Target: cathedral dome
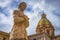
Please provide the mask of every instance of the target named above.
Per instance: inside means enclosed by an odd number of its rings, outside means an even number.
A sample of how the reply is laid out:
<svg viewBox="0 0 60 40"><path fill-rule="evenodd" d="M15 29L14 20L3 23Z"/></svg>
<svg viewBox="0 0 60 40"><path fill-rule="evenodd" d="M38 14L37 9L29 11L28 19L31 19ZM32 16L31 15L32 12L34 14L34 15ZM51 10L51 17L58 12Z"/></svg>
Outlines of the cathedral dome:
<svg viewBox="0 0 60 40"><path fill-rule="evenodd" d="M51 24L48 19L40 19L39 23L37 24L40 25L45 25L43 24L47 25L50 25Z"/></svg>
<svg viewBox="0 0 60 40"><path fill-rule="evenodd" d="M49 35L51 37L53 37L54 36L54 28L51 23L46 17L46 15L43 11L43 15L42 13L41 18L39 21L36 29L36 33L38 34L45 33ZM53 35L53 36L52 36L52 35Z"/></svg>
<svg viewBox="0 0 60 40"><path fill-rule="evenodd" d="M52 27L52 25L50 21L46 18L46 14L43 12L44 13L40 16L42 16L38 24L39 25L41 25L38 27L44 26L44 25L48 27Z"/></svg>

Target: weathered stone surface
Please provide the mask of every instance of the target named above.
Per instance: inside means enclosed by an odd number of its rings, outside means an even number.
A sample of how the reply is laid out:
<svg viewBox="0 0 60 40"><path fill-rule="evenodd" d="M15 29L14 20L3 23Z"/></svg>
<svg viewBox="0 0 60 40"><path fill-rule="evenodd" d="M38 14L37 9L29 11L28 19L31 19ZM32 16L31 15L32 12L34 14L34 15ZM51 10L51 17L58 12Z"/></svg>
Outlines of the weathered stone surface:
<svg viewBox="0 0 60 40"><path fill-rule="evenodd" d="M10 40L28 40L27 32L26 32L26 29L29 26L29 21L28 20L30 19L26 15L24 15L24 10L25 10L26 6L25 6L26 4L23 2L19 5L21 7L19 9L14 11L13 15L15 15L13 16L14 17L14 24L10 34ZM22 8L22 6L25 6L25 7ZM24 10L23 9L24 8ZM20 5L21 5L21 6Z"/></svg>

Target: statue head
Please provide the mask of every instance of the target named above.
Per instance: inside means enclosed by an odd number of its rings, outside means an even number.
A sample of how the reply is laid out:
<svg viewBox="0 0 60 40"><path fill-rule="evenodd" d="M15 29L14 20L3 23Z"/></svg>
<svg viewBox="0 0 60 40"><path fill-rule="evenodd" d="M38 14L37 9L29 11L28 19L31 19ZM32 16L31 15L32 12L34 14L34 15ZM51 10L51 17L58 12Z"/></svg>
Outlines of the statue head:
<svg viewBox="0 0 60 40"><path fill-rule="evenodd" d="M23 2L19 4L18 9L22 11L24 11L25 10L27 5L25 4L27 3Z"/></svg>

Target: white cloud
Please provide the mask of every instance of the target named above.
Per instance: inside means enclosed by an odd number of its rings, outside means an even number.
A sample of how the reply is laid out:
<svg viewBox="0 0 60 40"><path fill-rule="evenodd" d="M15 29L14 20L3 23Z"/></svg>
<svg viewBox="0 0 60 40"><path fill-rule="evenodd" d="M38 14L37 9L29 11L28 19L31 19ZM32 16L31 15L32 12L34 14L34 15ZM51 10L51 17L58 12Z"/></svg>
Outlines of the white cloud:
<svg viewBox="0 0 60 40"><path fill-rule="evenodd" d="M47 18L52 22L53 25L56 25L58 27L60 24L59 24L59 21L60 19L57 16L54 15L53 14L52 12L53 10L56 10L56 7L53 6L52 5L49 5L45 3L45 0L42 1L39 1L39 2L37 0L35 1L35 0L30 0L30 1L25 0L25 2L27 2L27 5L28 7L31 7L32 10L31 12L25 11L25 15L27 15L30 19L29 19L29 23L31 24L29 26L27 30L28 30L28 33L30 35L35 33L35 31L38 23L41 17L41 13L38 12L41 12L43 9L47 15ZM10 15L9 17L7 17L5 15L1 13L0 16L1 17L1 22L0 23L4 23L7 24L7 26L10 25L13 26L13 11L15 8L12 9L8 5L11 3L12 0L4 0L3 2L0 2L0 7L2 7L3 8L7 6L7 9L9 12ZM10 32L10 31L12 27L6 27L7 29L9 29L8 31ZM33 13L32 11L34 11ZM18 1L18 0L15 0ZM21 1L24 1L24 0ZM55 22L55 21L57 21ZM37 1L37 2L36 2ZM10 28L10 29L9 29ZM60 33L60 32L59 33Z"/></svg>
<svg viewBox="0 0 60 40"><path fill-rule="evenodd" d="M0 31L10 32L12 28L13 24L13 9L8 8L5 10L8 10L9 14L8 12L9 16L7 17L4 13L0 13L0 17L1 21L0 19L0 25L1 25L2 24L6 25L1 27L2 26L0 26L1 28L0 27ZM7 12L6 11L6 13L7 13ZM3 27L3 28L2 29L2 27Z"/></svg>
<svg viewBox="0 0 60 40"><path fill-rule="evenodd" d="M60 27L60 24L59 19L60 21L59 17L58 17L55 15L54 15L53 11L57 9L57 8L51 5L46 4L42 5L43 4L38 2L37 4L36 2L32 4L31 2L29 5L32 5L32 10L34 11L33 15L32 13L30 14L29 12L30 18L30 25L28 29L28 33L30 34L34 34L36 29L37 24L40 18L39 19L39 15L38 17L40 11L43 10L44 10L45 14L46 12L47 17L51 22L55 29L56 29L55 26L58 27ZM58 34L56 32L55 30L55 34ZM38 10L38 8L39 8L39 9ZM28 13L27 12L27 14L28 14ZM41 16L40 15L40 17L41 17ZM33 31L32 32L32 30L33 30ZM57 30L57 32L58 32L58 31ZM59 32L60 34L60 31Z"/></svg>
<svg viewBox="0 0 60 40"><path fill-rule="evenodd" d="M0 3L0 7L4 8L5 7L9 5L11 1L12 0L1 0Z"/></svg>

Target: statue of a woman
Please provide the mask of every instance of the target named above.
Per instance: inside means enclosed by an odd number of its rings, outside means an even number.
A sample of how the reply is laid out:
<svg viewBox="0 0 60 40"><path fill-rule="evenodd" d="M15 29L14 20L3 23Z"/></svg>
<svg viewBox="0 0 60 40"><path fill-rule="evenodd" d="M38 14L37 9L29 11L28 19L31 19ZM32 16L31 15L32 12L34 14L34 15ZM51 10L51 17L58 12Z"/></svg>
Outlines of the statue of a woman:
<svg viewBox="0 0 60 40"><path fill-rule="evenodd" d="M27 6L25 2L23 2L19 5L18 10L15 10L13 14L14 14L14 25L11 31L10 36L10 40L28 40L28 38L27 34L26 29L29 25L29 19L25 14L24 16L24 11L26 7Z"/></svg>

